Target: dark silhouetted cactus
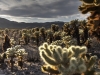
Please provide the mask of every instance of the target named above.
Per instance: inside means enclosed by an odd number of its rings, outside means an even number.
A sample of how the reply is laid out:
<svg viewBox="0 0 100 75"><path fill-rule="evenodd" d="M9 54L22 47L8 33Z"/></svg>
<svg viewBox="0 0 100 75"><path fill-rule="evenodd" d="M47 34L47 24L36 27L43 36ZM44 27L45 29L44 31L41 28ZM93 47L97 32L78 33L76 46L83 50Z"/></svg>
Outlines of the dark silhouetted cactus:
<svg viewBox="0 0 100 75"><path fill-rule="evenodd" d="M59 30L57 33L56 31L53 35L53 41L60 40L61 40L61 32Z"/></svg>
<svg viewBox="0 0 100 75"><path fill-rule="evenodd" d="M55 24L52 24L51 27L51 31L54 32L58 31L59 30L59 26Z"/></svg>
<svg viewBox="0 0 100 75"><path fill-rule="evenodd" d="M40 35L41 37L42 35L44 42L46 38L46 34L45 29L46 31L45 27L41 27L39 31L40 33Z"/></svg>
<svg viewBox="0 0 100 75"><path fill-rule="evenodd" d="M70 34L69 24L67 23L66 22L63 26L63 31L66 32L67 35L71 35Z"/></svg>
<svg viewBox="0 0 100 75"><path fill-rule="evenodd" d="M2 49L4 53L7 49L8 48L10 48L11 47L10 40L8 36L9 35L5 35L4 41L2 45Z"/></svg>
<svg viewBox="0 0 100 75"><path fill-rule="evenodd" d="M36 27L35 26L34 31L39 31L39 29L40 28Z"/></svg>
<svg viewBox="0 0 100 75"><path fill-rule="evenodd" d="M46 38L47 42L52 43L53 39L53 32L51 30L47 30L46 33Z"/></svg>
<svg viewBox="0 0 100 75"><path fill-rule="evenodd" d="M22 36L22 37L24 40L26 46L29 42L29 35L27 33L23 33Z"/></svg>
<svg viewBox="0 0 100 75"><path fill-rule="evenodd" d="M39 31L35 31L34 34L35 39L37 47L38 45L39 47Z"/></svg>
<svg viewBox="0 0 100 75"><path fill-rule="evenodd" d="M88 19L87 26L89 30L90 35L97 38L97 40L99 40L100 42L100 0L80 0L82 1L82 5L78 7L80 8L79 9L83 15L84 14L85 14L89 12L90 14L90 16L86 19Z"/></svg>

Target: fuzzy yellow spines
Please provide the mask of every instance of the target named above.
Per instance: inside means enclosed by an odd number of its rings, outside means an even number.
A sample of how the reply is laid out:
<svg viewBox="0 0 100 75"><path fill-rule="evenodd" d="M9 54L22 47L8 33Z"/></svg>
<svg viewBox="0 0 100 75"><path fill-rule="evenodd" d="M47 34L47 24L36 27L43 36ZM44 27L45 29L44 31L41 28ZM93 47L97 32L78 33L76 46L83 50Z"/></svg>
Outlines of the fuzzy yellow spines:
<svg viewBox="0 0 100 75"><path fill-rule="evenodd" d="M56 48L56 45L54 45L50 44L49 46L48 44L48 50L53 51L54 48Z"/></svg>
<svg viewBox="0 0 100 75"><path fill-rule="evenodd" d="M72 38L71 36L66 36L62 38L63 43L68 47L70 46L70 42Z"/></svg>
<svg viewBox="0 0 100 75"><path fill-rule="evenodd" d="M69 61L71 56L72 56L73 52L67 49L68 48L63 48L62 51L62 63L65 67L69 65Z"/></svg>
<svg viewBox="0 0 100 75"><path fill-rule="evenodd" d="M67 48L71 46L72 45L77 45L77 40L73 38L71 37L73 36L66 36L62 38L63 43L65 44Z"/></svg>
<svg viewBox="0 0 100 75"><path fill-rule="evenodd" d="M70 64L74 64L77 65L78 64L77 59L78 58L72 57L71 57L69 61Z"/></svg>
<svg viewBox="0 0 100 75"><path fill-rule="evenodd" d="M94 65L96 61L97 57L96 55L92 56L91 55L90 59L86 65L87 65L88 70L92 70L91 69Z"/></svg>
<svg viewBox="0 0 100 75"><path fill-rule="evenodd" d="M73 69L73 72L71 73L79 72L77 73L82 73L86 71L87 70L84 59L82 58L71 57L70 60L69 65L69 69L70 73Z"/></svg>
<svg viewBox="0 0 100 75"><path fill-rule="evenodd" d="M50 47L46 41L45 43L42 43L44 44L39 47L40 54L42 50L43 51L49 56L53 55L52 54L52 51L50 49L54 48L53 47L51 44ZM48 47L49 47L49 48L48 49Z"/></svg>
<svg viewBox="0 0 100 75"><path fill-rule="evenodd" d="M45 43L44 45L43 43L43 46L40 51L40 55L43 60L45 63L46 64L50 66L50 67L54 66L53 67L57 66L57 69L61 74L62 75L71 73L72 75L72 68L74 68L74 69L73 73L77 71L79 73L85 72L87 69L87 67L86 67L84 58L82 58L82 55L86 53L87 52L87 48L84 46L72 46L68 48L62 48L61 46L53 45L49 45ZM51 55L49 57L48 53L45 52L48 52L44 50L47 49L51 51ZM75 62L74 59L73 58L75 58Z"/></svg>
<svg viewBox="0 0 100 75"><path fill-rule="evenodd" d="M57 40L55 41L51 41L53 42L50 44L55 45L61 46L63 43L63 41L62 40Z"/></svg>
<svg viewBox="0 0 100 75"><path fill-rule="evenodd" d="M58 62L60 65L61 61L61 55L60 57L59 52L58 54L56 50L53 50L53 57L57 63Z"/></svg>
<svg viewBox="0 0 100 75"><path fill-rule="evenodd" d="M62 54L62 64L66 64L67 66L68 62L68 55L67 51L63 51Z"/></svg>
<svg viewBox="0 0 100 75"><path fill-rule="evenodd" d="M34 34L35 37L37 38L39 35L39 31L35 31Z"/></svg>
<svg viewBox="0 0 100 75"><path fill-rule="evenodd" d="M54 33L53 36L56 36L61 35L61 31L58 31Z"/></svg>
<svg viewBox="0 0 100 75"><path fill-rule="evenodd" d="M47 33L47 37L50 37L52 35L53 37L53 32L51 30L47 30L46 33Z"/></svg>
<svg viewBox="0 0 100 75"><path fill-rule="evenodd" d="M56 66L60 63L58 62L53 58L49 56L44 52L42 50L41 55L41 57L46 64Z"/></svg>
<svg viewBox="0 0 100 75"><path fill-rule="evenodd" d="M87 69L87 68L85 64L82 64L78 66L79 73L82 73L86 71Z"/></svg>
<svg viewBox="0 0 100 75"><path fill-rule="evenodd" d="M41 65L41 68L42 72L47 73L55 74L59 74L59 73L58 69L54 66L43 65L42 67Z"/></svg>
<svg viewBox="0 0 100 75"><path fill-rule="evenodd" d="M65 69L65 67L61 64L59 65L57 66L59 67L57 67L59 71L59 72L63 72Z"/></svg>
<svg viewBox="0 0 100 75"><path fill-rule="evenodd" d="M72 47L71 46L67 49L68 53L68 58L71 58L74 54L73 50L72 52Z"/></svg>
<svg viewBox="0 0 100 75"><path fill-rule="evenodd" d="M56 49L57 54L58 53L61 57L62 55L61 56L62 52L63 51L61 46L56 46L55 51Z"/></svg>
<svg viewBox="0 0 100 75"><path fill-rule="evenodd" d="M45 32L46 28L45 30L45 27L41 27L39 30L39 32L42 32L40 33Z"/></svg>
<svg viewBox="0 0 100 75"><path fill-rule="evenodd" d="M69 71L71 75L75 73L76 72L77 66L74 64L70 64L68 70Z"/></svg>
<svg viewBox="0 0 100 75"><path fill-rule="evenodd" d="M75 57L71 57L69 61L69 66L68 67L69 72L71 72L72 74L76 72L77 66L78 65L77 59ZM72 71L72 72L71 72Z"/></svg>
<svg viewBox="0 0 100 75"><path fill-rule="evenodd" d="M86 71L87 69L87 67L83 58L78 58L80 59L76 59L78 60L78 64L77 69L79 73L82 73Z"/></svg>
<svg viewBox="0 0 100 75"><path fill-rule="evenodd" d="M84 54L87 52L87 48L85 46L79 47L81 46L71 46L71 48L74 53L74 57L79 58Z"/></svg>
<svg viewBox="0 0 100 75"><path fill-rule="evenodd" d="M70 57L69 66L69 70L70 72L72 67L73 68L73 72L77 72L78 71L80 73L85 72L87 70L84 59L80 57L83 56L81 55L87 52L87 51L86 47L82 46L84 47L76 46L73 46L69 47L69 51L70 50L72 49L72 50L74 54L75 55L72 55L71 59ZM73 48L73 47L74 47L75 48ZM83 68L83 69L82 70L82 68Z"/></svg>
<svg viewBox="0 0 100 75"><path fill-rule="evenodd" d="M61 38L65 37L66 35L67 37L67 33L63 31L61 34Z"/></svg>
<svg viewBox="0 0 100 75"><path fill-rule="evenodd" d="M61 73L61 75L69 74L70 72L69 68L70 64L69 62L72 54L71 53L67 48L63 48L62 51L62 61L60 65L59 64L58 68ZM69 55L69 53L70 53L70 54ZM71 69L71 71L72 71L72 70Z"/></svg>
<svg viewBox="0 0 100 75"><path fill-rule="evenodd" d="M72 39L72 37L70 36L66 36L61 39L64 41L68 41Z"/></svg>
<svg viewBox="0 0 100 75"><path fill-rule="evenodd" d="M52 50L50 50L49 49L53 49L51 48L53 48L52 44L50 48L50 45L49 48L48 50L48 45L48 44L49 43L43 43L43 45L39 47L39 49L40 55L43 60L46 64L53 65L58 65L58 61L57 63L56 61L53 57L52 59Z"/></svg>
<svg viewBox="0 0 100 75"><path fill-rule="evenodd" d="M67 75L69 72L68 67L66 67L61 64L59 66L58 64L58 69L61 74L62 75Z"/></svg>
<svg viewBox="0 0 100 75"><path fill-rule="evenodd" d="M52 52L52 56L51 56L54 60L60 64L62 61L62 51L63 51L61 46L55 46L57 47L53 48Z"/></svg>

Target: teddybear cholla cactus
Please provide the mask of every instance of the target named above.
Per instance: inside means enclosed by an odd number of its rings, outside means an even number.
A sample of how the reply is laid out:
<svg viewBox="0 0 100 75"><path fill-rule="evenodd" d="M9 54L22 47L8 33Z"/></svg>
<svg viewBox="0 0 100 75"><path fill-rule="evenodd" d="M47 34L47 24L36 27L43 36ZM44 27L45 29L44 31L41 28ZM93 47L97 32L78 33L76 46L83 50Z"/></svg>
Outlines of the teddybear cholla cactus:
<svg viewBox="0 0 100 75"><path fill-rule="evenodd" d="M77 40L71 36L65 36L61 38L63 39L62 40L64 44L65 44L67 48L71 46L72 45L77 45Z"/></svg>
<svg viewBox="0 0 100 75"><path fill-rule="evenodd" d="M61 46L53 45L48 45L48 43L44 43L43 45L39 47L39 49L40 55L42 59L45 63L46 64L41 67L43 72L48 73L54 74L67 75L71 75L77 73L81 73L79 74L86 72L87 70L91 70L95 62L97 57L95 56L91 56L89 60L88 58L88 61L86 56L83 57L84 53L85 55L87 51L87 48L84 46L71 46L68 48L62 48Z"/></svg>

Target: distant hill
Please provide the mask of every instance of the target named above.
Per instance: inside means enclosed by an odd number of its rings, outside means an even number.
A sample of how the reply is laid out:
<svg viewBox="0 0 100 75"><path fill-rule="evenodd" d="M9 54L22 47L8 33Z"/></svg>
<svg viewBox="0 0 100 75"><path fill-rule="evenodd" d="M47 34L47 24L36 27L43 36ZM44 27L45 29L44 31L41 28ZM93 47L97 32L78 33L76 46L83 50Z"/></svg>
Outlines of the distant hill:
<svg viewBox="0 0 100 75"><path fill-rule="evenodd" d="M50 24L56 24L60 26L60 27L64 25L64 22L57 21L53 22L49 22L41 23L36 22L34 23L25 23L23 22L19 23L14 21L10 21L6 19L2 18L0 18L0 29L3 28L19 28L17 29L21 28L20 29L24 28L28 28L39 27L44 27L48 28L52 25Z"/></svg>

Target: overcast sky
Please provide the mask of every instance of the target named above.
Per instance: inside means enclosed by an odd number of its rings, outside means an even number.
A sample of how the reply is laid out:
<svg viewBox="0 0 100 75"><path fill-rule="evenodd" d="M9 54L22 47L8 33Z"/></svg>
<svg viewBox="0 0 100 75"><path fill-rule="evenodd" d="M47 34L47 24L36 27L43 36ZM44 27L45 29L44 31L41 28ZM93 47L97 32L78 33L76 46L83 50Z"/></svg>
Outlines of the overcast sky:
<svg viewBox="0 0 100 75"><path fill-rule="evenodd" d="M66 22L70 21L74 19L86 19L87 15L83 15L79 12L78 8L81 4L82 3L78 0L0 0L0 17L2 17L13 21L22 22L45 22L58 21L62 21Z"/></svg>

